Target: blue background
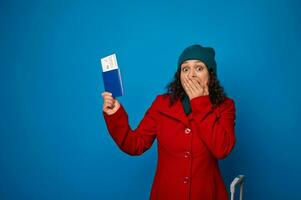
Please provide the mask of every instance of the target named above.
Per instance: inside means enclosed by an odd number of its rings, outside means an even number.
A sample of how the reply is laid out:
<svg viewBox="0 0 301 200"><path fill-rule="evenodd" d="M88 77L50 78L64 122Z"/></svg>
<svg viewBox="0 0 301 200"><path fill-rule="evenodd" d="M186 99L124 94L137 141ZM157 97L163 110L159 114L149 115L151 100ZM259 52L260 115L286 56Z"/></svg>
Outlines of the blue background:
<svg viewBox="0 0 301 200"><path fill-rule="evenodd" d="M157 158L156 142L143 156L131 157L121 152L117 147L108 133L102 115L102 99L100 95L103 90L101 71L99 62L101 57L116 53L123 78L125 95L119 99L128 112L132 128L136 127L156 95L165 92L165 86L172 79L180 52L188 45L198 43L215 48L218 65L218 76L228 95L235 100L237 112L236 130L237 142L230 156L220 162L226 185L238 174L246 175L245 199L300 199L301 162L300 105L301 98L299 85L300 63L301 27L300 0L204 1L77 1L44 1L1 1L0 6L1 69L0 78L1 97L0 142L0 199L124 199L139 200L148 198L155 170Z"/></svg>

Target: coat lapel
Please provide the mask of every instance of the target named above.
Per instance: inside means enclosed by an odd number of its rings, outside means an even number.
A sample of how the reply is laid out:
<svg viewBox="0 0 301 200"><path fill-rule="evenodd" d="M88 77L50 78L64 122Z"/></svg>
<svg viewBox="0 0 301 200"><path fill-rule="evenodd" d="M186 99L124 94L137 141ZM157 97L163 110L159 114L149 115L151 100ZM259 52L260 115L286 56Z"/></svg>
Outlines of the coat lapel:
<svg viewBox="0 0 301 200"><path fill-rule="evenodd" d="M165 103L160 106L158 110L161 113L182 123L186 126L190 125L189 124L189 117L185 115L184 109L180 100L178 100L171 106L165 106L169 104L167 103L166 105Z"/></svg>

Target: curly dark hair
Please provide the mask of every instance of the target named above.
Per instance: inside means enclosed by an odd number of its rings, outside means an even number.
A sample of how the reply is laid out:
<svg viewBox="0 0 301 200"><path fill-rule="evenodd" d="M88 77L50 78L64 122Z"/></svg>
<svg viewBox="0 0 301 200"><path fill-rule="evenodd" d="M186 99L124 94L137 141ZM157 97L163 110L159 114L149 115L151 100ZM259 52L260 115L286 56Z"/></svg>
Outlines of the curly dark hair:
<svg viewBox="0 0 301 200"><path fill-rule="evenodd" d="M226 94L224 91L224 89L220 84L216 74L212 69L207 68L209 72L209 92L210 100L214 108L218 106L225 100ZM166 94L170 94L170 106L174 104L178 99L182 100L185 97L186 93L182 86L180 78L181 69L179 66L178 69L174 76L173 80L166 86L167 91Z"/></svg>

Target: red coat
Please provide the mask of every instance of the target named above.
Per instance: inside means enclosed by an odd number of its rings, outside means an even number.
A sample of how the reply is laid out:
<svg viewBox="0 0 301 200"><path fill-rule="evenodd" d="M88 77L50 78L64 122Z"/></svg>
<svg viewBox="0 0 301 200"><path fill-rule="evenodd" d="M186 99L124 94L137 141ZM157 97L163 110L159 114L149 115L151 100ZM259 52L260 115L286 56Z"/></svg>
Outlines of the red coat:
<svg viewBox="0 0 301 200"><path fill-rule="evenodd" d="M223 159L229 154L234 146L235 142L234 125L235 127L235 105L233 100L228 98L218 107L214 109L211 108L212 105L208 96L202 96L194 98L190 101L192 112L187 117L180 101L177 101L173 106L169 107L169 99L167 94L162 95L158 95L144 116L138 127L133 131L129 125L127 113L122 105L113 115L108 115L103 112L107 127L109 132L116 143L125 153L132 155L140 155L152 146L154 139L157 138L158 144L158 162L150 196L150 200L224 200L228 199L228 194L224 183L221 176L218 164L218 159Z"/></svg>

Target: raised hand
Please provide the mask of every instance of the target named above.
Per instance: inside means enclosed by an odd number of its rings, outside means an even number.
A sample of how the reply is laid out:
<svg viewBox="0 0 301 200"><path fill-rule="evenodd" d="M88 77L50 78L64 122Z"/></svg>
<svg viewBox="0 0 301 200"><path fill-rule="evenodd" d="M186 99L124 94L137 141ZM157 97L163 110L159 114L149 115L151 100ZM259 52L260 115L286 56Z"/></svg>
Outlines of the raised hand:
<svg viewBox="0 0 301 200"><path fill-rule="evenodd" d="M120 102L119 104L118 100L113 98L111 93L107 92L104 92L101 94L104 100L103 107L103 111L109 115L111 115L115 113L120 107Z"/></svg>

